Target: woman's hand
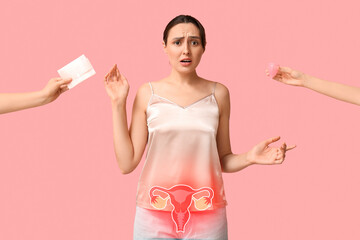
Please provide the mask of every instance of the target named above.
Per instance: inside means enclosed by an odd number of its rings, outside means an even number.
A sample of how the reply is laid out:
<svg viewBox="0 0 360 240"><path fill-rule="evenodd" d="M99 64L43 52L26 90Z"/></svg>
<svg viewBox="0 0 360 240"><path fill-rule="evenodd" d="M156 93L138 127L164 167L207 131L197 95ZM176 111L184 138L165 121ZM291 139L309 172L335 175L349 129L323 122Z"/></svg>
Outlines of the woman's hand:
<svg viewBox="0 0 360 240"><path fill-rule="evenodd" d="M110 98L113 103L123 103L125 102L128 95L129 89L130 87L127 80L119 71L116 64L115 64L108 74L106 74L105 79L105 88Z"/></svg>
<svg viewBox="0 0 360 240"><path fill-rule="evenodd" d="M279 140L281 138L279 137L274 137L276 138L271 138L264 141L258 144L251 149L247 154L247 160L252 164L264 164L268 165L273 164L280 164L284 161L286 152L296 147L295 145L288 147L284 142L280 148L269 147L270 144L275 142Z"/></svg>
<svg viewBox="0 0 360 240"><path fill-rule="evenodd" d="M68 84L73 80L71 79L54 78L50 79L46 86L40 91L44 99L42 103L42 104L46 104L51 102L58 98L60 95L61 94L68 90Z"/></svg>
<svg viewBox="0 0 360 240"><path fill-rule="evenodd" d="M289 85L296 86L304 86L304 82L306 81L306 75L303 73L299 71L294 70L288 67L280 67L277 73L277 74L272 78L278 81ZM266 75L270 77L269 72L270 71L266 70Z"/></svg>

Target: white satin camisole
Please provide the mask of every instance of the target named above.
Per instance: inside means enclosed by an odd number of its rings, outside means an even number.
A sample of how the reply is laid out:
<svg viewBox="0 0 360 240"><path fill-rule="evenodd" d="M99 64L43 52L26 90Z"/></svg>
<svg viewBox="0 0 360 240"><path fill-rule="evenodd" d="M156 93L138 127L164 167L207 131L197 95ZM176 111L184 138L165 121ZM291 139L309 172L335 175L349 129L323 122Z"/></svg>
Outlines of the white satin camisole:
<svg viewBox="0 0 360 240"><path fill-rule="evenodd" d="M152 189L156 188L165 190L156 192L158 195L162 195L164 199L168 196L171 188L176 189L178 193L177 199L174 198L170 201L182 203L186 200L182 192L203 189L209 190L198 193L197 200L202 196L211 198L211 202L209 210L227 206L225 195L220 160L218 155L216 138L219 120L219 110L217 102L214 95L216 83L215 81L212 93L200 99L185 107L179 105L174 102L169 100L154 93L151 83L149 82L152 93L146 110L148 131L147 151L144 166L140 176L137 191L137 205L144 208L156 210L151 203ZM166 204L162 211L171 211L175 207L170 204ZM189 211L198 211L194 203L189 202L190 206ZM213 192L211 196L211 189ZM169 192L165 191L166 188Z"/></svg>

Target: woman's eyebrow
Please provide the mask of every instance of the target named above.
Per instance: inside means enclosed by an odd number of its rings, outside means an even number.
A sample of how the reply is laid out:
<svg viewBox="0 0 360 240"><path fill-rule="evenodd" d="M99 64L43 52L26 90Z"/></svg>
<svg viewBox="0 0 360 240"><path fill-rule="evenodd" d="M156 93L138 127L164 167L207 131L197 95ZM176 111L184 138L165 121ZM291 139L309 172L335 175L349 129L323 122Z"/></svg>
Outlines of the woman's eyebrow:
<svg viewBox="0 0 360 240"><path fill-rule="evenodd" d="M189 36L189 38L196 39L200 39L200 37L196 36ZM180 40L185 38L183 37L175 37L177 38L173 38L173 40Z"/></svg>

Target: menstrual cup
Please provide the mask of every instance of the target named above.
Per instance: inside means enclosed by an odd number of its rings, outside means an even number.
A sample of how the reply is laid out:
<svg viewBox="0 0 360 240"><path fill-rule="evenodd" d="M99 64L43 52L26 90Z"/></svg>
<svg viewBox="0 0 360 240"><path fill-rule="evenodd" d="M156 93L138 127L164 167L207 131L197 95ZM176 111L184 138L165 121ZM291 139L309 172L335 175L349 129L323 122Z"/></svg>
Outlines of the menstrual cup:
<svg viewBox="0 0 360 240"><path fill-rule="evenodd" d="M269 73L269 77L271 78L275 77L278 72L278 71L280 67L278 64L272 63L268 63L267 69Z"/></svg>

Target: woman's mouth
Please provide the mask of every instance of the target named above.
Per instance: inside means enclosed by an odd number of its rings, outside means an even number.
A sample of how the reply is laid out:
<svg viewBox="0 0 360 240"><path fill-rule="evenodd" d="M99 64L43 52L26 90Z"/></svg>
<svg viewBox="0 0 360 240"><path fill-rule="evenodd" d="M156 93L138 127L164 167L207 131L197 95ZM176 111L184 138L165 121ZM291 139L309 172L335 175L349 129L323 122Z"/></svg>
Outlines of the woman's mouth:
<svg viewBox="0 0 360 240"><path fill-rule="evenodd" d="M189 66L191 64L192 60L187 58L188 59L182 59L180 62L182 66Z"/></svg>

